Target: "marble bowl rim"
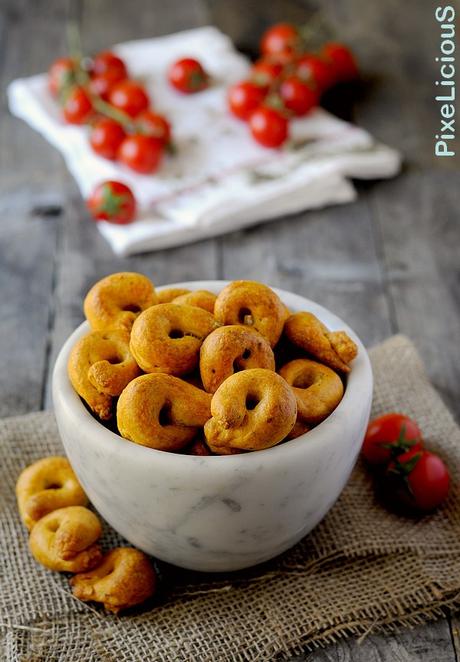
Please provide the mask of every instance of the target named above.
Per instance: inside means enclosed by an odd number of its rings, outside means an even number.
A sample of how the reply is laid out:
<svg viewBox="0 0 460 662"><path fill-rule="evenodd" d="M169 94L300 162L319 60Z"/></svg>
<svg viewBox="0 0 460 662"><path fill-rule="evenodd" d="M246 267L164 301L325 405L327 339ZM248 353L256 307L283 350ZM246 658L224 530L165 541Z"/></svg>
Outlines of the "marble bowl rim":
<svg viewBox="0 0 460 662"><path fill-rule="evenodd" d="M290 451L315 452L321 445L324 439L323 432L326 426L331 426L347 409L351 417L354 411L360 411L358 396L360 392L359 385L364 386L367 392L372 391L373 381L372 370L368 354L362 342L355 332L337 315L323 306L303 296L278 288L272 287L286 305L295 310L310 310L334 330L345 330L358 345L358 355L347 378L347 382L343 398L335 410L321 423L310 431L294 439L263 450L234 455L226 455L196 456L170 452L149 448L124 439L101 424L87 409L71 385L67 372L67 364L70 351L77 339L90 330L88 322L84 321L71 333L61 348L55 362L52 379L53 401L60 400L60 412L71 418L83 435L92 435L94 443L104 446L106 451L110 451L109 444L116 444L118 453L139 461L157 461L187 464L189 467L211 463L216 469L219 463L231 469L242 463L249 469L251 462L284 459ZM216 292L232 281L224 280L208 280L206 281L185 281L156 287L157 292L169 288L205 289ZM305 439L308 434L308 445Z"/></svg>

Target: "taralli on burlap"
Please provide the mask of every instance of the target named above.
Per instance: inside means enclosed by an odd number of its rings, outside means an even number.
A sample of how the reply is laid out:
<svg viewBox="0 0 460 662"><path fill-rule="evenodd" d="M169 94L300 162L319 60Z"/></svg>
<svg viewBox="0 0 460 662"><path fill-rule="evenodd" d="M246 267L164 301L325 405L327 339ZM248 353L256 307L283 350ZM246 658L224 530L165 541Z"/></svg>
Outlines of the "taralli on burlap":
<svg viewBox="0 0 460 662"><path fill-rule="evenodd" d="M270 662L284 659L346 636L362 636L436 618L444 607L460 607L460 430L428 381L414 348L406 338L397 335L370 352L375 380L373 415L397 409L415 418L422 428L427 446L442 455L452 474L452 488L447 502L435 513L418 520L401 517L387 511L376 501L369 473L358 463L339 501L309 536L279 558L250 570L218 576L187 572L160 565L163 582L156 598L148 606L122 616L108 615L100 604L79 602L72 594L66 577L49 571L37 564L27 550L28 533L19 519L14 492L15 479L24 467L47 454L63 454L53 414L41 413L0 421L0 555L2 570L2 589L0 593L0 646L5 662L38 662L64 659L68 662L131 662L143 659L155 662ZM104 524L103 549L127 544Z"/></svg>

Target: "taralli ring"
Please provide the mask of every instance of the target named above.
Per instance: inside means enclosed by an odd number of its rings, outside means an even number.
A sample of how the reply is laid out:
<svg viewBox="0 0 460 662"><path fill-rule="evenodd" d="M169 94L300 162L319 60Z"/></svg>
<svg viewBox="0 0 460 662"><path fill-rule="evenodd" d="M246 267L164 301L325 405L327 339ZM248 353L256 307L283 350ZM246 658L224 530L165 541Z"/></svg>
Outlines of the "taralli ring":
<svg viewBox="0 0 460 662"><path fill-rule="evenodd" d="M295 424L297 413L296 399L291 388L284 379L274 372L263 369L252 369L236 373L223 382L212 398L211 407L212 418L206 423L204 429L207 444L212 451L219 454L231 454L237 452L259 450L271 447L283 440L289 433Z"/></svg>
<svg viewBox="0 0 460 662"><path fill-rule="evenodd" d="M221 291L216 300L214 310L215 317L223 325L243 324L252 327L263 335L273 348L280 338L288 312L286 308L274 291L265 285L254 281L232 281Z"/></svg>
<svg viewBox="0 0 460 662"><path fill-rule="evenodd" d="M94 331L103 331L116 328L130 331L134 321L141 312L158 303L157 296L153 285L147 277L139 273L119 272L108 276L97 282L89 291L84 301L84 313Z"/></svg>
<svg viewBox="0 0 460 662"><path fill-rule="evenodd" d="M342 399L344 390L342 380L333 370L322 364L306 359L297 359L288 363L280 369L279 373L287 382L291 386L297 401L297 420L295 428L290 432L290 437L298 436L319 423L332 413Z"/></svg>
<svg viewBox="0 0 460 662"><path fill-rule="evenodd" d="M135 379L124 389L118 401L117 410L117 422L120 433L123 437L138 444L161 450L178 451L191 442L199 430L210 417L211 395L178 378L161 373L140 376Z"/></svg>
<svg viewBox="0 0 460 662"><path fill-rule="evenodd" d="M93 568L101 561L102 555L99 547L96 543L102 533L102 527L96 515L85 507L77 506L71 506L53 511L38 521L33 528L29 540L29 547L32 554L37 561L49 569L60 572L82 572Z"/></svg>
<svg viewBox="0 0 460 662"><path fill-rule="evenodd" d="M85 506L88 502L86 495L77 479L67 458L58 456L51 456L42 459L29 466L20 474L16 486L16 492L19 510L21 518L29 530L43 517L54 510L69 506Z"/></svg>
<svg viewBox="0 0 460 662"><path fill-rule="evenodd" d="M152 373L157 372L179 375L190 373L198 364L200 347L207 335L219 325L210 313L195 306L172 304L174 303L156 305L142 313L134 323L131 334L130 349L139 366L146 372Z"/></svg>
<svg viewBox="0 0 460 662"><path fill-rule="evenodd" d="M231 325L218 328L211 333L204 341L200 352L200 373L204 388L207 392L214 393L224 380L236 372L247 369L262 368L275 371L275 361L273 352L268 341L258 332L252 328L239 325Z"/></svg>
<svg viewBox="0 0 460 662"><path fill-rule="evenodd" d="M285 334L291 342L333 369L346 373L350 371L349 363L357 356L357 346L351 338L343 331L332 332L310 312L299 312L290 316L286 322L285 327Z"/></svg>
<svg viewBox="0 0 460 662"><path fill-rule="evenodd" d="M70 580L74 596L83 601L94 601L103 603L106 609L115 613L119 611L142 603L154 594L156 587L156 574L147 556L139 550L127 547L112 549L104 558L102 562L92 571L77 575Z"/></svg>
<svg viewBox="0 0 460 662"><path fill-rule="evenodd" d="M173 303L178 304L182 304L196 306L205 310L212 314L214 313L214 307L217 296L211 292L204 290L197 290L179 296L173 299Z"/></svg>
<svg viewBox="0 0 460 662"><path fill-rule="evenodd" d="M158 303L170 303L176 298L182 295L190 293L190 290L185 288L166 288L158 291L157 292Z"/></svg>
<svg viewBox="0 0 460 662"><path fill-rule="evenodd" d="M93 412L103 420L109 420L113 414L112 407L113 397L118 396L129 382L142 373L129 350L129 334L124 331L113 330L104 332L92 332L80 339L74 346L70 354L68 365L68 372L70 380L75 390L85 401Z"/></svg>

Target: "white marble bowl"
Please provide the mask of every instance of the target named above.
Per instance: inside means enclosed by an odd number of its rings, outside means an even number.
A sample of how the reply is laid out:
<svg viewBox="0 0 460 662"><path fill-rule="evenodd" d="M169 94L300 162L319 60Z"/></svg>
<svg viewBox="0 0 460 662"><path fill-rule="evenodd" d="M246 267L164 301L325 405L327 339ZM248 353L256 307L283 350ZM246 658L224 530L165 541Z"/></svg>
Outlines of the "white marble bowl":
<svg viewBox="0 0 460 662"><path fill-rule="evenodd" d="M80 325L65 343L57 359L53 376L53 398L58 426L69 460L94 506L111 525L133 545L158 558L181 567L203 571L229 571L248 567L270 559L291 547L310 531L325 515L337 499L347 481L358 454L369 418L372 394L372 372L366 350L354 332L339 318L314 302L288 292L276 290L290 310L307 310L313 312L332 330L345 329L358 345L359 353L354 362L341 403L327 419L306 435L266 450L233 456L189 456L150 449L125 440L102 425L89 413L70 384L66 369L69 353L76 340L89 330L87 322ZM174 283L174 287L219 291L226 283L221 281Z"/></svg>

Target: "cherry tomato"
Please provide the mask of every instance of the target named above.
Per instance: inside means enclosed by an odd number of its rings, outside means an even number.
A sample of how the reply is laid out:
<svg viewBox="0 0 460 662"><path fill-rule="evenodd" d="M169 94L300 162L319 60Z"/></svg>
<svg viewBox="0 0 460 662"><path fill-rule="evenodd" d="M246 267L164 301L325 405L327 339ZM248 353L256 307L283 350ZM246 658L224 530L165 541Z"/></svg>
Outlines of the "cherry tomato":
<svg viewBox="0 0 460 662"><path fill-rule="evenodd" d="M115 70L108 70L108 71L92 77L89 82L89 89L91 93L98 96L107 101L109 100L110 92L117 83L124 79L119 77L119 72Z"/></svg>
<svg viewBox="0 0 460 662"><path fill-rule="evenodd" d="M139 132L140 133L151 136L161 141L165 146L171 143L171 128L170 124L165 117L150 110L146 110L139 114L136 119L136 127Z"/></svg>
<svg viewBox="0 0 460 662"><path fill-rule="evenodd" d="M98 155L111 160L115 160L120 146L126 135L125 131L121 125L111 118L103 117L94 124L90 136L90 143L93 149Z"/></svg>
<svg viewBox="0 0 460 662"><path fill-rule="evenodd" d="M163 155L164 147L163 143L159 140L150 136L141 134L135 134L126 137L121 144L118 153L118 158L126 165L137 172L144 174L151 173L158 169Z"/></svg>
<svg viewBox="0 0 460 662"><path fill-rule="evenodd" d="M386 464L393 458L410 450L418 450L422 449L423 444L421 431L417 423L405 415L398 413L388 413L371 421L368 427L362 448L362 453L367 462L372 465L382 465Z"/></svg>
<svg viewBox="0 0 460 662"><path fill-rule="evenodd" d="M104 51L95 55L93 59L91 73L96 76L102 75L109 72L119 80L127 78L128 72L125 64L122 59L110 51Z"/></svg>
<svg viewBox="0 0 460 662"><path fill-rule="evenodd" d="M57 96L62 92L64 88L69 87L75 82L75 63L73 59L68 57L63 57L54 61L48 72L48 88L53 96Z"/></svg>
<svg viewBox="0 0 460 662"><path fill-rule="evenodd" d="M303 82L294 75L285 79L282 83L280 89L280 95L285 107L298 116L302 116L306 114L318 104L318 93L308 84Z"/></svg>
<svg viewBox="0 0 460 662"><path fill-rule="evenodd" d="M314 85L320 94L334 84L334 73L330 61L327 61L318 56L311 54L304 54L296 61L296 75L303 81Z"/></svg>
<svg viewBox="0 0 460 662"><path fill-rule="evenodd" d="M281 146L288 137L288 122L286 118L273 108L261 106L250 115L249 124L251 133L255 140L265 147L273 148Z"/></svg>
<svg viewBox="0 0 460 662"><path fill-rule="evenodd" d="M170 83L174 88L183 93L194 93L202 90L208 87L209 83L209 76L198 60L191 58L183 58L173 63L168 70L168 79Z"/></svg>
<svg viewBox="0 0 460 662"><path fill-rule="evenodd" d="M263 34L260 46L260 49L263 55L291 55L299 51L301 43L301 38L298 30L294 25L287 23L280 23L274 25Z"/></svg>
<svg viewBox="0 0 460 662"><path fill-rule="evenodd" d="M250 79L257 85L264 88L269 88L279 78L283 71L283 65L278 61L262 58L254 63L251 68Z"/></svg>
<svg viewBox="0 0 460 662"><path fill-rule="evenodd" d="M325 60L330 62L333 70L335 79L337 82L348 81L356 79L359 75L356 61L350 49L345 45L338 43L327 43L322 49L321 54Z"/></svg>
<svg viewBox="0 0 460 662"><path fill-rule="evenodd" d="M444 462L437 454L421 449L412 449L395 459L389 466L387 470L387 477L391 478L383 489L391 489L392 493L388 495L391 499L400 501L403 506L408 506L415 509L428 512L440 505L446 498L449 490L450 478L449 472Z"/></svg>
<svg viewBox="0 0 460 662"><path fill-rule="evenodd" d="M108 180L98 185L87 200L87 205L91 213L95 220L105 220L112 223L119 224L126 224L131 222L134 218L136 211L136 202L133 194L130 188L124 184L120 182Z"/></svg>
<svg viewBox="0 0 460 662"><path fill-rule="evenodd" d="M148 96L143 86L131 80L126 79L114 85L109 94L109 100L111 104L131 117L135 117L141 112L145 110L149 107L150 101Z"/></svg>
<svg viewBox="0 0 460 662"><path fill-rule="evenodd" d="M243 81L230 87L228 91L228 104L231 111L234 115L240 119L245 120L249 119L253 111L259 107L263 101L266 95L266 89L250 81Z"/></svg>
<svg viewBox="0 0 460 662"><path fill-rule="evenodd" d="M76 86L68 94L65 99L63 107L63 114L66 121L73 124L82 124L87 122L93 111L92 103L87 93L83 87Z"/></svg>

